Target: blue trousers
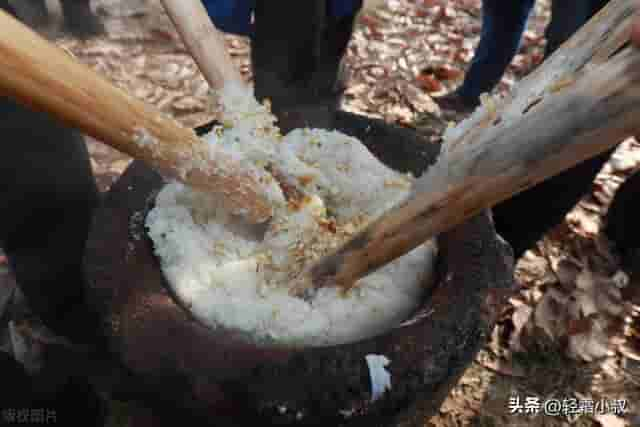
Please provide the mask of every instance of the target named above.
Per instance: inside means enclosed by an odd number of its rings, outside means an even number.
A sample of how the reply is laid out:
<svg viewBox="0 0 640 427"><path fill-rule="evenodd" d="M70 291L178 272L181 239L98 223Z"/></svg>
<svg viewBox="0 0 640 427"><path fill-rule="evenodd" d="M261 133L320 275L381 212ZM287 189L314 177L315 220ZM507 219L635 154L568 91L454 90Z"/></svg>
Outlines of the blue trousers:
<svg viewBox="0 0 640 427"><path fill-rule="evenodd" d="M482 0L482 6L483 16L481 38L463 83L457 92L463 99L470 103L477 103L480 95L485 92L491 92L501 79L507 67L511 62L519 47L526 25L529 16L536 0ZM545 55L549 55L583 25L601 8L606 4L609 0L552 0L552 18L546 32L547 42Z"/></svg>
<svg viewBox="0 0 640 427"><path fill-rule="evenodd" d="M482 0L482 7L483 16L482 23L481 38L473 57L471 65L466 74L463 84L457 91L461 97L471 103L475 103L482 93L491 91L500 81L507 67L511 62L517 51L530 13L536 0Z"/></svg>
<svg viewBox="0 0 640 427"><path fill-rule="evenodd" d="M203 3L210 17L216 26L222 31L235 34L248 36L253 33L253 25L251 21L251 15L255 7L256 0L202 0ZM354 14L361 7L361 0L327 0L328 15L338 18ZM274 0L274 7L278 7L278 2ZM302 1L312 1L310 0L299 0Z"/></svg>

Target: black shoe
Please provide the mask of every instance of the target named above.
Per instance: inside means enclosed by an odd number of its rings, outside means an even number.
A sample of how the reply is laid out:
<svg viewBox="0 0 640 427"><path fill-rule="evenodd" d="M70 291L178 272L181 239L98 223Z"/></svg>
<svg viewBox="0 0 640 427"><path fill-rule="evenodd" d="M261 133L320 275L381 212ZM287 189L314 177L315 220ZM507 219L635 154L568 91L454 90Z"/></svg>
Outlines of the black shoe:
<svg viewBox="0 0 640 427"><path fill-rule="evenodd" d="M479 100L470 100L463 97L456 92L453 92L438 98L434 99L441 109L447 112L451 112L456 114L467 115L472 113L480 104Z"/></svg>

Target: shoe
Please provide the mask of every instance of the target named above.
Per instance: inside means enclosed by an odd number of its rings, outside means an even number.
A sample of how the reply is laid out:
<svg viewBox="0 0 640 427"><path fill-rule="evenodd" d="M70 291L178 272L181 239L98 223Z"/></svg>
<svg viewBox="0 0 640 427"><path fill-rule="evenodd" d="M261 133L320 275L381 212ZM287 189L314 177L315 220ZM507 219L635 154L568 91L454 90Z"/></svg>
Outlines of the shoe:
<svg viewBox="0 0 640 427"><path fill-rule="evenodd" d="M477 108L480 103L479 100L474 100L472 101L464 98L456 92L453 92L438 98L434 99L441 109L447 112L452 112L458 114L462 114L466 115L470 114Z"/></svg>

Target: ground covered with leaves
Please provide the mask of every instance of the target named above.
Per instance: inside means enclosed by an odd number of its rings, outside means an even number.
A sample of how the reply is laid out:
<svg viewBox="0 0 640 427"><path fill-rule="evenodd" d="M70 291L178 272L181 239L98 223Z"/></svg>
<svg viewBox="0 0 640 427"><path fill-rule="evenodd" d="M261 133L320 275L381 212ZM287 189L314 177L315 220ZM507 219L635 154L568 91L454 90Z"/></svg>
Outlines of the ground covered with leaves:
<svg viewBox="0 0 640 427"><path fill-rule="evenodd" d="M594 182L592 190L561 223L519 261L516 274L521 290L509 300L489 343L445 401L437 417L423 421L425 426L579 425L620 427L640 424L640 271L624 271L613 249L601 233L603 217L617 187L632 172L640 168L640 145L633 139L624 142ZM440 109L432 98L446 93L459 84L472 57L481 27L480 0L389 0L361 15L342 67L347 88L342 108L415 128L424 133L431 143L438 143L444 127L461 118ZM96 0L95 7L106 23L107 34L83 42L58 31L55 24L41 31L69 52L131 94L151 104L190 127L215 119L217 108L209 95L208 87L157 0ZM545 42L543 35L549 16L549 1L538 1L519 52L496 91L505 92L541 61ZM106 191L131 160L87 137L94 168L102 191ZM227 37L228 50L245 77L250 80L249 41L240 37ZM18 297L6 266L0 258L0 313ZM22 334L30 335L29 328L13 328L0 345L15 354ZM549 402L563 401L561 413L554 414ZM38 357L23 351L21 358ZM117 411L125 420L127 411Z"/></svg>

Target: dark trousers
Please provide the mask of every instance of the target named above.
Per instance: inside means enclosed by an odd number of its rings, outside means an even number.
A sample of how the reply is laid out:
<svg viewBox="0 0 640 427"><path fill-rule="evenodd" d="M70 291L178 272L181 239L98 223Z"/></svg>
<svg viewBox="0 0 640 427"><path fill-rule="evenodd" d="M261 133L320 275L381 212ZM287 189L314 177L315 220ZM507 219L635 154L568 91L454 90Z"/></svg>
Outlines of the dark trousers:
<svg viewBox="0 0 640 427"><path fill-rule="evenodd" d="M511 62L517 51L529 16L534 5L534 0L515 0L511 1L491 0L483 0L482 4L483 16L481 37L470 67L466 74L463 84L456 92L470 103L476 103L481 93L491 92L501 79L507 67ZM606 4L609 0L553 0L552 5L552 19L546 31L547 44L545 52L545 57L549 55L568 39L600 9Z"/></svg>
<svg viewBox="0 0 640 427"><path fill-rule="evenodd" d="M489 92L499 83L507 67L512 60L516 53L529 16L535 2L534 0L483 0L482 5L483 16L481 38L476 50L470 67L465 76L464 84L457 91L463 98L471 103L476 102L482 93Z"/></svg>
<svg viewBox="0 0 640 427"><path fill-rule="evenodd" d="M567 40L598 11L607 4L609 0L596 0L568 1L552 0L551 20L545 32L547 43L544 56L548 56L556 50L563 42Z"/></svg>

